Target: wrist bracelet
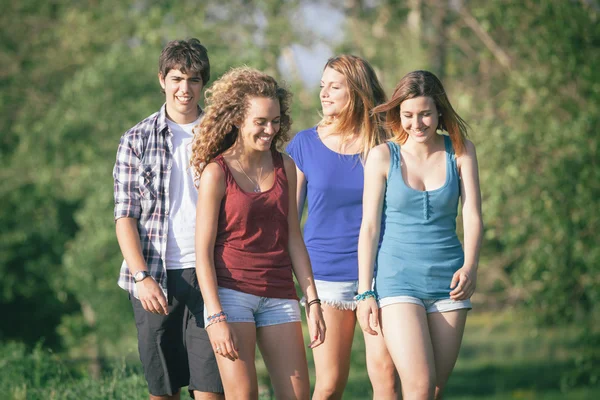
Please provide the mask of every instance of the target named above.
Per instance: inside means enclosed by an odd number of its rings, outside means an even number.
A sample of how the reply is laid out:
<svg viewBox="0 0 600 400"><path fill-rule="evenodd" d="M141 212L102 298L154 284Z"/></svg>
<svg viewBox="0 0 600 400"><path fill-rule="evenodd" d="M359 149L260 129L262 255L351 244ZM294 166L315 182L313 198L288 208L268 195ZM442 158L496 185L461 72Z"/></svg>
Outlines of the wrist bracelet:
<svg viewBox="0 0 600 400"><path fill-rule="evenodd" d="M320 305L321 304L321 300L318 298L316 298L312 300L307 303L306 308L309 308L312 304L316 304L315 303Z"/></svg>
<svg viewBox="0 0 600 400"><path fill-rule="evenodd" d="M357 302L360 301L370 298L376 298L376 293L372 290L368 290L364 292L356 295L354 298Z"/></svg>
<svg viewBox="0 0 600 400"><path fill-rule="evenodd" d="M208 325L207 323L204 328L206 329L207 328L210 326L220 322L226 322L227 320L227 316L224 312L223 315L218 316L220 317L216 317L208 321Z"/></svg>
<svg viewBox="0 0 600 400"><path fill-rule="evenodd" d="M207 321L209 322L220 317L225 316L226 318L226 313L223 313L225 312L221 310L221 311L217 313L207 317Z"/></svg>

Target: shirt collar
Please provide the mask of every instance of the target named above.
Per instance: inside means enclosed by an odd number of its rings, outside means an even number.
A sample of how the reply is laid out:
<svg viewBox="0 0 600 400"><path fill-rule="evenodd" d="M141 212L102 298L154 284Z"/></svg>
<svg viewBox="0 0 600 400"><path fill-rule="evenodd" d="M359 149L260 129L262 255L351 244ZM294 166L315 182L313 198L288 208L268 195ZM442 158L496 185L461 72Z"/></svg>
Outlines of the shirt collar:
<svg viewBox="0 0 600 400"><path fill-rule="evenodd" d="M164 103L159 112L157 120L157 126L158 132L162 132L165 130L170 134L172 134L168 128L166 110L166 103ZM202 116L203 112L202 108L198 105L197 107L199 116Z"/></svg>

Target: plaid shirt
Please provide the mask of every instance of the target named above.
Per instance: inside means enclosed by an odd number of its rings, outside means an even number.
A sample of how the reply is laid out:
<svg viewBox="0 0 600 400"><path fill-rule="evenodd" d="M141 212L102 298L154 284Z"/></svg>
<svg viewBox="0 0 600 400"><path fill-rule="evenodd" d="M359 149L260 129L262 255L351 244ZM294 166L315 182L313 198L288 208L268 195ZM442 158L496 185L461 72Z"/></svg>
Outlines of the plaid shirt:
<svg viewBox="0 0 600 400"><path fill-rule="evenodd" d="M142 251L149 272L167 296L167 277L165 261L168 227L170 173L173 162L172 134L167 125L166 107L164 104L160 110L145 119L127 131L121 138L113 171L114 185L114 215L115 221L120 218L128 217L137 219ZM118 281L119 286L137 298L137 288L125 260L122 264Z"/></svg>

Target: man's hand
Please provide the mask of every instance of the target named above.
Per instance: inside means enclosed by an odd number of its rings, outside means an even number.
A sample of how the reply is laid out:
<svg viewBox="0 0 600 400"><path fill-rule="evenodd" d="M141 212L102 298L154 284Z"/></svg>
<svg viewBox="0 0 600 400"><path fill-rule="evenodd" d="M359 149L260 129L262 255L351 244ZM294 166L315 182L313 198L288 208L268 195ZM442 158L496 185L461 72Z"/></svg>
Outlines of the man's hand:
<svg viewBox="0 0 600 400"><path fill-rule="evenodd" d="M162 290L156 281L152 277L148 277L137 283L136 283L139 299L144 309L149 312L161 315L167 315L168 313L167 301Z"/></svg>

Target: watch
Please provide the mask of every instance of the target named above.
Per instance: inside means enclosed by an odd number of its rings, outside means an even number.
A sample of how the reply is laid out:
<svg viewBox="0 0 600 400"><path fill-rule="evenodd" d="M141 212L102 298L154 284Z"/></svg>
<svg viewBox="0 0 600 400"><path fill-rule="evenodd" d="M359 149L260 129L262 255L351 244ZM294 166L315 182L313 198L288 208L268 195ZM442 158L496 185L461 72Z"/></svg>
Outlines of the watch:
<svg viewBox="0 0 600 400"><path fill-rule="evenodd" d="M134 278L135 283L138 283L151 276L149 272L145 270L143 270L136 272L133 278Z"/></svg>

